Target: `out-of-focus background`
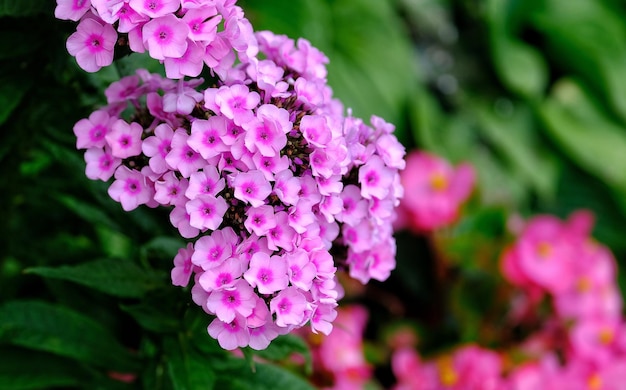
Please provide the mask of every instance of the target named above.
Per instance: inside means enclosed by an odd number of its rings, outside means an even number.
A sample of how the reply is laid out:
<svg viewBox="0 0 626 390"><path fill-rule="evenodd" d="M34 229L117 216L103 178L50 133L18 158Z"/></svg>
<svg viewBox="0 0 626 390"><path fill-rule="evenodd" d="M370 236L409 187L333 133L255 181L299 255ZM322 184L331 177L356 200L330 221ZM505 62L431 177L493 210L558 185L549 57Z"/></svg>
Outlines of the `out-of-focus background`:
<svg viewBox="0 0 626 390"><path fill-rule="evenodd" d="M495 276L501 251L510 240L510 222L544 212L564 217L580 207L595 213L594 238L611 248L620 267L618 282L624 292L626 251L626 4L621 0L248 0L238 2L255 28L307 39L329 57L328 80L335 94L357 117L381 116L396 126L396 134L409 152L416 149L431 151L455 163L470 161L477 173L476 190L456 225L428 235L398 233L398 266L389 281L362 287L346 281L347 301L369 308L365 353L372 365L380 364L375 382L384 387L393 382L382 341L389 330L404 323L418 330L421 350L427 355L466 341L497 347L505 343L495 320L504 304L496 299L501 277ZM65 39L74 31L75 23L54 19L54 0L0 1L0 389L73 387L90 383L96 388L186 388L176 380L203 367L202 361L177 344L181 322L194 329L200 319L175 317L189 303L189 294L168 283L171 258L184 243L169 224L166 211L142 208L126 214L106 193L107 184L85 179L82 152L76 150L72 125L104 102L104 88L127 71L148 63L144 56L131 56L93 75L80 70L65 48ZM71 278L41 271L41 267L76 265L99 259L129 259L104 291L97 275L85 282L83 273ZM241 368L234 364L188 382L218 385L229 371ZM286 351L305 351L304 343L291 338L280 345ZM288 353L273 350L267 358L279 361ZM203 351L220 357L220 352L211 343ZM22 316L26 307L39 314L34 317ZM128 372L139 373L137 377L118 377Z"/></svg>

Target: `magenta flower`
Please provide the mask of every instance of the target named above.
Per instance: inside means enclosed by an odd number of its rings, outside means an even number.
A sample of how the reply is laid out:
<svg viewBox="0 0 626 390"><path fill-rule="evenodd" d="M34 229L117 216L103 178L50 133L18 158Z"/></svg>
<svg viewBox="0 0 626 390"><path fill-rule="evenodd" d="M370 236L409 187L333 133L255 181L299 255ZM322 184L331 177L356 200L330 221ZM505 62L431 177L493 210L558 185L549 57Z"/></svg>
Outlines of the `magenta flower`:
<svg viewBox="0 0 626 390"><path fill-rule="evenodd" d="M230 257L216 267L205 270L201 275L197 282L202 286L202 288L208 292L221 289L232 289L240 276L243 274L245 264L239 259L235 257Z"/></svg>
<svg viewBox="0 0 626 390"><path fill-rule="evenodd" d="M294 229L288 225L288 213L281 211L275 214L276 222L276 226L269 231L267 235L268 241L268 247L272 250L280 250L277 248L282 248L288 251L293 250L296 233Z"/></svg>
<svg viewBox="0 0 626 390"><path fill-rule="evenodd" d="M206 120L199 119L192 122L191 127L191 134L187 142L192 149L200 154L203 158L208 159L217 156L222 152L227 151L228 148L221 139L226 135L227 127L227 123L223 116L213 116Z"/></svg>
<svg viewBox="0 0 626 390"><path fill-rule="evenodd" d="M250 315L256 305L256 295L250 285L244 280L239 279L232 288L221 289L212 291L209 296L207 302L207 308L212 312L214 312L219 319L224 322L230 322L234 320L236 314L246 317Z"/></svg>
<svg viewBox="0 0 626 390"><path fill-rule="evenodd" d="M106 144L105 137L110 130L115 118L110 116L105 110L97 110L90 115L88 119L82 119L75 124L73 130L77 138L76 143L76 147L79 149L87 149L93 147L103 148Z"/></svg>
<svg viewBox="0 0 626 390"><path fill-rule="evenodd" d="M233 195L238 199L249 203L254 207L258 207L264 204L266 199L271 193L272 189L270 183L265 178L262 172L257 170L240 173L234 178L233 186L235 190Z"/></svg>
<svg viewBox="0 0 626 390"><path fill-rule="evenodd" d="M186 190L189 185L189 181L184 178L179 179L172 170L162 176L161 180L155 181L155 193L154 200L163 205L184 205L188 200L184 195Z"/></svg>
<svg viewBox="0 0 626 390"><path fill-rule="evenodd" d="M103 149L99 148L90 148L85 153L84 157L86 164L86 168L85 172L87 177L92 180L97 180L108 181L113 175L118 166L121 164L121 159L114 157L108 148Z"/></svg>
<svg viewBox="0 0 626 390"><path fill-rule="evenodd" d="M180 7L180 0L129 0L128 4L137 12L141 14L145 15L151 18L158 18L165 15L173 13Z"/></svg>
<svg viewBox="0 0 626 390"><path fill-rule="evenodd" d="M186 209L183 205L176 205L170 214L170 221L173 226L177 228L182 237L187 238L191 238L196 237L199 233L199 229L195 228L190 225L190 217Z"/></svg>
<svg viewBox="0 0 626 390"><path fill-rule="evenodd" d="M81 21L77 27L77 31L69 37L66 44L68 52L75 57L79 66L87 72L95 72L99 70L103 67L111 64L113 60L113 51L117 38L117 34L111 25L107 24L102 25L92 18L86 18Z"/></svg>
<svg viewBox="0 0 626 390"><path fill-rule="evenodd" d="M257 288L260 294L271 294L277 291L285 289L288 285L287 266L286 260L280 256L270 256L264 253L256 253L251 257L249 268L243 275L250 285Z"/></svg>
<svg viewBox="0 0 626 390"><path fill-rule="evenodd" d="M277 326L272 322L268 322L258 327L252 327L249 329L250 337L249 343L249 347L255 350L263 350L267 348L273 339L274 340L279 335L283 333L281 328Z"/></svg>
<svg viewBox="0 0 626 390"><path fill-rule="evenodd" d="M386 197L391 186L394 174L392 170L388 168L380 157L372 156L365 165L359 169L359 182L361 185L361 193L364 198L369 199L373 197L380 199L382 199Z"/></svg>
<svg viewBox="0 0 626 390"><path fill-rule="evenodd" d="M122 207L126 212L134 209L139 205L148 203L153 197L153 190L148 185L145 177L139 172L135 170L131 170L125 166L120 166L115 172L115 180L108 189L108 193L111 198L121 203Z"/></svg>
<svg viewBox="0 0 626 390"><path fill-rule="evenodd" d="M171 167L181 173L183 177L188 178L194 172L200 169L206 165L206 161L188 145L187 141L189 137L187 133L184 129L177 129L174 133L171 144L171 149L165 158L166 163Z"/></svg>
<svg viewBox="0 0 626 390"><path fill-rule="evenodd" d="M145 24L142 29L142 34L144 43L151 57L159 60L163 60L167 57L172 58L180 58L185 54L188 45L187 38L189 31L187 24L172 14L169 14L153 19Z"/></svg>
<svg viewBox="0 0 626 390"><path fill-rule="evenodd" d="M192 257L192 262L198 266L205 270L219 266L225 260L232 255L232 247L229 243L222 240L223 237L220 231L214 231L210 236L203 236L197 240L194 246L195 251Z"/></svg>
<svg viewBox="0 0 626 390"><path fill-rule="evenodd" d="M406 195L401 204L402 212L406 213L407 225L416 230L429 230L448 225L456 220L462 203L469 197L473 188L475 179L473 168L466 164L462 164L455 168L441 158L424 152L413 152L407 157L405 170L401 173L401 182L405 189Z"/></svg>
<svg viewBox="0 0 626 390"><path fill-rule="evenodd" d="M309 291L311 287L313 279L317 276L316 266L311 262L306 251L302 250L298 250L287 254L285 256L288 265L287 272L290 284L304 291Z"/></svg>
<svg viewBox="0 0 626 390"><path fill-rule="evenodd" d="M266 205L261 205L263 206L249 208L247 212L247 217L244 223L244 225L249 232L254 233L259 236L264 236L268 231L276 226L276 221L274 217L274 210L272 206Z"/></svg>
<svg viewBox="0 0 626 390"><path fill-rule="evenodd" d="M306 115L301 119L300 128L304 138L310 144L316 147L325 147L332 139L332 134L330 129L327 124L327 120L325 116L317 115Z"/></svg>
<svg viewBox="0 0 626 390"><path fill-rule="evenodd" d="M142 151L142 143L141 139L143 132L143 128L137 122L128 123L122 119L119 119L112 124L110 132L105 137L107 142L111 148L111 152L114 156L122 159L139 155Z"/></svg>
<svg viewBox="0 0 626 390"><path fill-rule="evenodd" d="M224 214L228 208L228 206L225 199L221 197L217 198L214 196L206 194L202 194L187 202L185 207L190 217L190 225L203 231L207 229L216 230L222 223Z"/></svg>
<svg viewBox="0 0 626 390"><path fill-rule="evenodd" d="M275 321L278 326L285 327L292 325L297 326L301 325L305 316L305 311L310 307L304 295L295 287L287 287L278 293L278 295L270 301L270 312L276 315L276 319Z"/></svg>
<svg viewBox="0 0 626 390"><path fill-rule="evenodd" d="M250 338L249 330L247 326L245 318L237 315L234 320L228 323L223 322L218 318L214 319L208 327L207 330L210 336L218 340L219 345L226 350L233 350L239 347L244 347L248 345Z"/></svg>
<svg viewBox="0 0 626 390"><path fill-rule="evenodd" d="M186 248L181 248L178 252L173 261L174 263L174 267L171 271L171 276L172 284L178 286L185 287L188 285L191 274L192 273L193 265L191 261L191 257L193 253L193 243L188 243Z"/></svg>
<svg viewBox="0 0 626 390"><path fill-rule="evenodd" d="M192 173L189 179L189 186L185 192L186 198L193 199L200 195L208 195L217 196L219 192L225 188L225 181L214 166L207 165L200 171Z"/></svg>
<svg viewBox="0 0 626 390"><path fill-rule="evenodd" d="M117 102L123 102L125 103L130 99L138 98L141 93L146 91L139 86L139 77L136 75L131 75L123 78L115 82L114 82L105 89L105 95L109 104Z"/></svg>
<svg viewBox="0 0 626 390"><path fill-rule="evenodd" d="M188 10L182 18L189 27L189 38L196 42L211 42L215 39L217 32L217 27L222 19L221 15L216 14L216 9L209 6L202 7Z"/></svg>
<svg viewBox="0 0 626 390"><path fill-rule="evenodd" d="M56 18L59 19L77 21L89 10L91 4L89 0L56 0L57 5L54 12Z"/></svg>
<svg viewBox="0 0 626 390"><path fill-rule="evenodd" d="M229 87L225 86L219 88L216 92L214 98L214 103L218 106L221 113L227 118L232 120L236 125L240 126L253 118L252 109L257 107L260 100L260 95L256 92L250 92L247 86L238 84ZM209 103L209 98L204 100Z"/></svg>
<svg viewBox="0 0 626 390"><path fill-rule="evenodd" d="M188 41L186 50L182 56L173 58L174 57L166 57L164 61L166 76L171 79L182 79L186 76L195 77L201 74L204 65L203 58L205 50L202 46L192 41ZM191 110L185 110L185 113L191 113Z"/></svg>
<svg viewBox="0 0 626 390"><path fill-rule="evenodd" d="M164 123L157 126L154 130L154 135L146 138L141 145L143 153L150 158L149 163L150 168L156 173L164 173L170 169L170 168L164 159L171 150L171 143L174 133L171 127Z"/></svg>
<svg viewBox="0 0 626 390"><path fill-rule="evenodd" d="M276 155L284 148L287 142L286 134L291 130L292 124L289 120L289 113L284 109L271 105L266 104L259 107L257 114L257 118L243 124L244 129L246 129L245 142L246 147L252 152L259 151L262 155L271 157Z"/></svg>

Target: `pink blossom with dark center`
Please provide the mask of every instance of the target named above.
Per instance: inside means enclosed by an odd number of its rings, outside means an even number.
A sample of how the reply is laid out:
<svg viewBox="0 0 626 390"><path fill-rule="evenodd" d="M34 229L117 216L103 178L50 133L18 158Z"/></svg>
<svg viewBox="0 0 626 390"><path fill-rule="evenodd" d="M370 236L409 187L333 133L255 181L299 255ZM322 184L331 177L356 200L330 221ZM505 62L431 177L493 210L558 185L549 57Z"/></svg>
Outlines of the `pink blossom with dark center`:
<svg viewBox="0 0 626 390"><path fill-rule="evenodd" d="M191 127L191 134L187 142L190 147L195 151L201 154L203 158L208 159L219 155L220 153L229 150L222 140L226 133L227 129L227 122L222 116L213 116L206 120L199 119L192 122Z"/></svg>
<svg viewBox="0 0 626 390"><path fill-rule="evenodd" d="M226 350L233 350L239 347L246 347L249 343L250 337L249 330L247 326L245 318L237 315L234 320L228 323L223 322L218 318L214 319L208 327L207 330L210 336L217 340L221 347Z"/></svg>
<svg viewBox="0 0 626 390"><path fill-rule="evenodd" d="M103 148L90 148L85 153L84 157L86 164L86 176L92 180L97 180L108 181L113 175L118 166L121 164L121 159L114 157L111 153L109 148L101 149Z"/></svg>
<svg viewBox="0 0 626 390"><path fill-rule="evenodd" d="M250 261L249 269L243 275L250 285L257 288L260 294L271 294L277 291L285 289L288 285L287 266L286 260L280 256L270 256L261 252L253 255Z"/></svg>
<svg viewBox="0 0 626 390"><path fill-rule="evenodd" d="M184 207L184 205L188 200L185 196L185 192L189 185L189 181L183 177L179 179L173 171L169 171L162 176L161 179L155 182L155 190L156 192L154 198L158 203L165 205L180 205Z"/></svg>
<svg viewBox="0 0 626 390"><path fill-rule="evenodd" d="M167 57L172 58L180 58L185 54L188 45L187 38L189 31L187 24L172 14L169 14L153 19L145 24L142 29L142 34L144 43L149 52L151 57L159 60L163 60Z"/></svg>
<svg viewBox="0 0 626 390"><path fill-rule="evenodd" d="M190 199L193 199L199 195L203 195L203 194L215 196L225 188L225 181L214 166L206 165L202 170L192 173L189 179L189 186L185 192L185 196Z"/></svg>
<svg viewBox="0 0 626 390"><path fill-rule="evenodd" d="M174 12L180 7L180 0L129 0L128 4L137 12L141 14L145 15L151 18L158 18Z"/></svg>
<svg viewBox="0 0 626 390"><path fill-rule="evenodd" d="M95 72L99 70L103 67L111 64L113 60L113 51L117 38L117 34L111 25L107 24L101 24L93 18L86 18L81 21L77 27L77 31L68 38L66 45L69 53L76 58L78 65L87 72Z"/></svg>
<svg viewBox="0 0 626 390"><path fill-rule="evenodd" d="M263 205L258 207L250 207L247 212L247 216L244 225L249 232L253 232L259 236L264 236L268 231L276 226L276 220L274 217L274 210L272 206L267 205Z"/></svg>
<svg viewBox="0 0 626 390"><path fill-rule="evenodd" d="M203 231L207 229L215 230L222 224L224 214L228 207L225 199L221 197L217 197L206 194L201 194L186 203L186 208L190 218L190 225Z"/></svg>
<svg viewBox="0 0 626 390"><path fill-rule="evenodd" d="M203 236L197 240L194 246L195 251L191 262L205 270L219 266L222 262L232 255L232 246L227 242L221 240L222 236L217 231L208 236Z"/></svg>
<svg viewBox="0 0 626 390"><path fill-rule="evenodd" d="M106 143L105 137L110 130L113 123L115 122L116 118L110 116L105 110L98 110L90 114L89 118L79 120L74 126L73 131L77 138L76 143L76 147L79 149L87 149L93 147L104 147Z"/></svg>
<svg viewBox="0 0 626 390"><path fill-rule="evenodd" d="M56 18L59 19L77 21L89 10L91 4L90 0L56 0L57 5L54 12Z"/></svg>
<svg viewBox="0 0 626 390"><path fill-rule="evenodd" d="M256 296L251 286L245 280L239 279L232 288L221 289L212 291L209 296L207 302L207 307L210 311L214 312L219 319L224 322L230 322L235 319L236 313L245 318L251 314L256 304Z"/></svg>
<svg viewBox="0 0 626 390"><path fill-rule="evenodd" d="M108 189L108 194L115 200L121 203L122 207L126 212L134 209L141 204L146 204L152 199L154 190L149 187L145 177L139 172L135 170L131 170L125 166L121 166L114 172L115 180Z"/></svg>
<svg viewBox="0 0 626 390"><path fill-rule="evenodd" d="M230 289L234 288L235 284L244 271L244 266L246 266L243 261L236 257L230 257L216 267L205 270L201 275L198 281L202 288L208 292L221 289Z"/></svg>
<svg viewBox="0 0 626 390"><path fill-rule="evenodd" d="M284 327L292 325L296 326L300 326L304 320L305 312L308 308L309 305L304 295L295 287L288 287L277 293L279 294L270 301L270 312L276 315L276 319L275 321L278 326Z"/></svg>
<svg viewBox="0 0 626 390"><path fill-rule="evenodd" d="M265 178L262 172L256 170L247 172L239 173L235 178L233 184L234 190L234 196L238 199L249 203L254 207L258 207L264 204L266 199L270 194L272 190L270 183Z"/></svg>

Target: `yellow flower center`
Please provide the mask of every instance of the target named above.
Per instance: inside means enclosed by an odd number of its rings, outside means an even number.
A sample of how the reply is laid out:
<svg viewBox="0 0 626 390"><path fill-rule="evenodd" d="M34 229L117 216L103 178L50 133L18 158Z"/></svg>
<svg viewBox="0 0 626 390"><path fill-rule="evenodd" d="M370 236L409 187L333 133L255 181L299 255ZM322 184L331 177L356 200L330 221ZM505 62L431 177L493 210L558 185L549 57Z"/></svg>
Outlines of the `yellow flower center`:
<svg viewBox="0 0 626 390"><path fill-rule="evenodd" d="M597 390L601 389L602 385L602 381L600 377L596 372L589 377L587 381L588 387L591 390Z"/></svg>
<svg viewBox="0 0 626 390"><path fill-rule="evenodd" d="M601 344L606 345L610 344L613 341L614 335L612 330L608 328L604 328L599 332L598 337L599 340Z"/></svg>
<svg viewBox="0 0 626 390"><path fill-rule="evenodd" d="M430 176L430 183L432 190L439 192L447 189L449 184L447 179L445 175L439 172L436 172Z"/></svg>
<svg viewBox="0 0 626 390"><path fill-rule="evenodd" d="M587 292L591 290L592 284L589 278L585 276L583 276L577 281L576 286L578 292L583 293Z"/></svg>
<svg viewBox="0 0 626 390"><path fill-rule="evenodd" d="M537 246L536 250L537 254L540 258L545 259L549 257L552 251L551 245L546 242L542 242L537 245Z"/></svg>
<svg viewBox="0 0 626 390"><path fill-rule="evenodd" d="M458 375L453 366L452 362L450 358L444 358L439 360L437 365L439 369L439 379L442 385L448 387L453 386L457 383L458 379Z"/></svg>

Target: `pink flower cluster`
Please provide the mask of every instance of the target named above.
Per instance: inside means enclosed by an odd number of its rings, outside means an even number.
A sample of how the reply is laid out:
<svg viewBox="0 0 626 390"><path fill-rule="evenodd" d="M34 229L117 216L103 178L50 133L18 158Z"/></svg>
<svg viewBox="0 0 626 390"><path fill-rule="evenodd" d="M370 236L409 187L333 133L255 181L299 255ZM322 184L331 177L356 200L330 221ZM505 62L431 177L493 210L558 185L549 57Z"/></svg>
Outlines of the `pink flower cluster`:
<svg viewBox="0 0 626 390"><path fill-rule="evenodd" d="M310 335L309 340L313 356L314 370L313 380L317 388L329 390L363 389L373 380L373 366L366 361L364 350L363 337L368 319L368 313L365 307L358 305L351 305L339 308L334 331L327 336Z"/></svg>
<svg viewBox="0 0 626 390"><path fill-rule="evenodd" d="M152 58L162 61L168 78L177 79L185 76L196 77L200 74L205 64L220 76L234 65L236 54L244 61L257 55L258 49L252 28L240 7L235 6L236 0L58 0L54 15L60 19L78 21L77 31L67 39L67 49L76 59L79 66L90 73L112 64L116 47L140 53L147 51Z"/></svg>
<svg viewBox="0 0 626 390"><path fill-rule="evenodd" d="M592 215L585 211L574 212L565 222L548 215L536 216L526 223L516 241L504 251L502 258L502 271L506 279L518 288L521 295L515 298L511 304L511 319L514 324L528 324L533 322L536 329L520 344L499 352L491 351L472 345L462 347L428 361L422 361L413 347L400 347L393 353L392 368L397 379L396 389L491 389L514 390L559 389L577 390L622 389L626 379L626 323L622 315L622 300L616 281L616 263L610 251L590 237L593 221ZM547 302L549 310L546 314L540 315Z"/></svg>
<svg viewBox="0 0 626 390"><path fill-rule="evenodd" d="M249 57L221 72L221 80L205 89L200 79L174 81L142 70L111 85L105 92L109 104L74 125L78 148L85 149L86 176L105 181L114 178L108 194L128 212L140 205L170 207L170 220L182 236L192 241L175 256L172 283L185 287L193 276L192 299L214 318L207 330L226 350L246 346L263 350L273 338L309 323L313 332L330 333L340 293L334 274L339 267L361 282L386 279L395 265L395 243L391 223L403 192L398 171L404 167L404 149L392 133L395 127L374 116L369 126L351 115L344 117L342 107L326 84L326 57L305 40L293 40L262 31L254 39L265 59ZM200 4L222 2L182 1L182 10L204 12ZM169 16L154 14L152 21ZM138 3L132 1L121 5L126 8ZM149 22L142 27L145 36Z"/></svg>
<svg viewBox="0 0 626 390"><path fill-rule="evenodd" d="M400 205L399 218L396 224L396 229L407 228L419 233L426 232L449 225L457 219L462 203L468 199L474 186L475 178L474 170L471 165L464 163L455 168L448 162L442 158L427 152L419 151L413 151L407 156L405 169L401 175L401 181L406 193Z"/></svg>
<svg viewBox="0 0 626 390"><path fill-rule="evenodd" d="M543 297L547 297L554 312L545 321L544 326L526 342L522 349L537 360L515 370L511 379L519 389L531 389L537 382L555 387L566 382L568 389L613 389L626 382L626 324L622 316L622 299L616 280L616 263L609 249L592 239L589 235L593 225L593 216L584 210L572 214L565 223L553 216L541 215L528 221L516 242L504 252L502 259L502 270L505 278L522 290L524 295L513 307L513 317L519 321L524 321L525 316L534 311ZM562 358L560 363L554 351L560 351Z"/></svg>

